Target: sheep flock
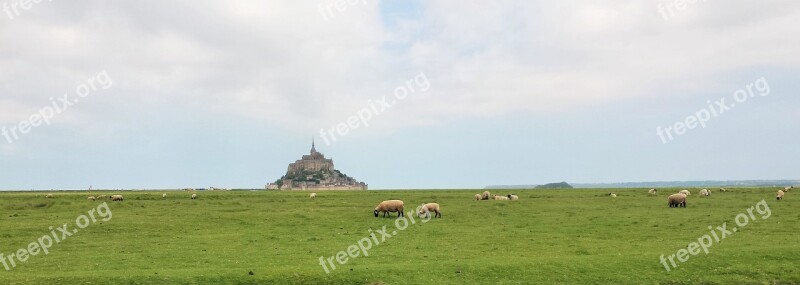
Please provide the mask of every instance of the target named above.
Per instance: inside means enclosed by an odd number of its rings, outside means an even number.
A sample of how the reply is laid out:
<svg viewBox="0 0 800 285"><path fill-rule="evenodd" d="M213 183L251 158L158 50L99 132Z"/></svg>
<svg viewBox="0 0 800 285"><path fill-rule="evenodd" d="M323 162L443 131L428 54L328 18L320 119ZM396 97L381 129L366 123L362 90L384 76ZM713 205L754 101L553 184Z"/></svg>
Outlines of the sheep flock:
<svg viewBox="0 0 800 285"><path fill-rule="evenodd" d="M405 206L402 200L394 199L381 201L373 210L373 215L378 218L381 214L391 217L393 213L397 213L397 217L404 217ZM475 194L470 198L475 201L485 201L489 200L498 201L517 201L521 198L516 194L492 194L489 190ZM683 189L675 193L667 196L667 204L669 208L683 208L687 207L687 201L692 192L687 189ZM441 218L442 214L440 204L435 202L420 204L423 206L417 207L417 215L423 215L430 217L432 212L434 218ZM114 195L91 195L86 198L89 201L108 200L116 202L121 202L125 200L122 195L116 194ZM780 201L785 199L786 193L792 190L794 186L785 186L776 191L776 200ZM707 198L711 196L711 189L703 188L696 193L701 197ZM189 198L193 200L198 199L198 195L193 188L180 189L190 193ZM658 190L654 188L646 190L648 196L658 196ZM608 197L617 198L618 194L613 192L602 195ZM317 199L317 193L311 192L308 197L312 200ZM51 193L47 193L44 198L51 199L57 197ZM718 191L722 193L730 192L726 188L720 187ZM167 199L168 195L166 192L160 195L162 199Z"/></svg>

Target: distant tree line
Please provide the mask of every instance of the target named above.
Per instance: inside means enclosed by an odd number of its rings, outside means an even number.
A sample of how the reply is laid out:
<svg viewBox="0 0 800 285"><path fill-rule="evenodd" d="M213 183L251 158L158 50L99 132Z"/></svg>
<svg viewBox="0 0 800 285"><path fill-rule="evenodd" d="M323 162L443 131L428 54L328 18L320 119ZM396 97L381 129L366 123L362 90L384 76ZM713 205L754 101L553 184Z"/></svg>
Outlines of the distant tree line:
<svg viewBox="0 0 800 285"><path fill-rule="evenodd" d="M561 182L557 183L550 183L536 186L536 189L572 189L573 187L569 184L566 182Z"/></svg>

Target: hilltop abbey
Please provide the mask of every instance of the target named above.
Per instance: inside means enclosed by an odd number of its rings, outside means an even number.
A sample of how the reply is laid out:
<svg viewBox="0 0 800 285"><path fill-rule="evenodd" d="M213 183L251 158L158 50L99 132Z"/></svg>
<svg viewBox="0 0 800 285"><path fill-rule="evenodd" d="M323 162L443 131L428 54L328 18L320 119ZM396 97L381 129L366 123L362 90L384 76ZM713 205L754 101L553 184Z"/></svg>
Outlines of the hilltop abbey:
<svg viewBox="0 0 800 285"><path fill-rule="evenodd" d="M368 190L368 184L356 180L335 169L332 159L328 159L321 153L316 151L313 139L310 154L303 155L301 159L289 164L286 174L275 182L267 185L267 189L294 190Z"/></svg>

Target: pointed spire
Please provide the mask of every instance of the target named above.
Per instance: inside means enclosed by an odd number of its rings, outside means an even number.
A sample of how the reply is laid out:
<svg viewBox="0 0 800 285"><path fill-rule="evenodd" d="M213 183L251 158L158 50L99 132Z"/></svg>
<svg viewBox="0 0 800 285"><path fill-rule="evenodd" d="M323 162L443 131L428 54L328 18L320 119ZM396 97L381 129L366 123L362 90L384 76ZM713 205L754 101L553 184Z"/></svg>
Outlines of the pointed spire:
<svg viewBox="0 0 800 285"><path fill-rule="evenodd" d="M312 135L312 143L311 154L315 153L316 152L315 145L314 137Z"/></svg>

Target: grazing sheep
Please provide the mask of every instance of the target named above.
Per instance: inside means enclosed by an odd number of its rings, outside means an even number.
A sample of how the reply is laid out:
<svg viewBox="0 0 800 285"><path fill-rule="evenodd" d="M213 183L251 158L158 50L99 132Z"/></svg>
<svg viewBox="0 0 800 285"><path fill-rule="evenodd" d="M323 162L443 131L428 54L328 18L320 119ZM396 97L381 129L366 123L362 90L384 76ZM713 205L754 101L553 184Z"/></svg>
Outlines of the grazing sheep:
<svg viewBox="0 0 800 285"><path fill-rule="evenodd" d="M378 217L380 212L383 212L385 214L382 216L386 217L387 214L391 212L398 212L398 217L404 216L404 202L401 200L387 200L380 203L374 210L374 217Z"/></svg>
<svg viewBox="0 0 800 285"><path fill-rule="evenodd" d="M707 189L702 189L699 193L699 195L707 197L710 196L710 191Z"/></svg>
<svg viewBox="0 0 800 285"><path fill-rule="evenodd" d="M510 200L518 200L519 198L518 196L514 194L511 194L507 196L509 199Z"/></svg>
<svg viewBox="0 0 800 285"><path fill-rule="evenodd" d="M197 199L198 195L195 193L194 192L191 196L191 199Z"/></svg>
<svg viewBox="0 0 800 285"><path fill-rule="evenodd" d="M509 200L509 197L507 196L494 195L493 198L495 200Z"/></svg>
<svg viewBox="0 0 800 285"><path fill-rule="evenodd" d="M490 196L491 195L489 191L484 191L486 192L483 192L482 196L482 200L489 200Z"/></svg>
<svg viewBox="0 0 800 285"><path fill-rule="evenodd" d="M654 189L650 189L648 192L649 195L656 195L657 193L657 189L653 188Z"/></svg>
<svg viewBox="0 0 800 285"><path fill-rule="evenodd" d="M162 196L162 198L166 198L167 197L167 193L163 193Z"/></svg>
<svg viewBox="0 0 800 285"><path fill-rule="evenodd" d="M670 195L668 198L668 204L670 208L676 207L686 207L686 195L681 193L677 193L677 194Z"/></svg>
<svg viewBox="0 0 800 285"><path fill-rule="evenodd" d="M121 195L114 195L110 196L111 201L123 201L123 196Z"/></svg>
<svg viewBox="0 0 800 285"><path fill-rule="evenodd" d="M783 191L786 192L788 192L793 189L793 186L788 186L786 187L785 187Z"/></svg>
<svg viewBox="0 0 800 285"><path fill-rule="evenodd" d="M616 198L617 196L617 194L613 193L609 193L609 196L613 198Z"/></svg>
<svg viewBox="0 0 800 285"><path fill-rule="evenodd" d="M719 191L721 192L725 192L728 191L724 188L719 188Z"/></svg>
<svg viewBox="0 0 800 285"><path fill-rule="evenodd" d="M94 201L97 199L93 196L89 196L87 199L87 200Z"/></svg>
<svg viewBox="0 0 800 285"><path fill-rule="evenodd" d="M430 217L430 213L432 210L435 214L434 217L438 217L441 218L441 214L440 207L438 203L427 203L422 206L419 211L418 215L423 215L424 213L426 217Z"/></svg>
<svg viewBox="0 0 800 285"><path fill-rule="evenodd" d="M480 194L475 194L474 199L477 201L482 200L482 195Z"/></svg>
<svg viewBox="0 0 800 285"><path fill-rule="evenodd" d="M318 196L317 195L316 193L310 193L310 199L314 199Z"/></svg>
<svg viewBox="0 0 800 285"><path fill-rule="evenodd" d="M778 190L776 196L776 200L782 200L784 195L784 191L780 190Z"/></svg>
<svg viewBox="0 0 800 285"><path fill-rule="evenodd" d="M680 194L685 194L683 195L689 196L691 194L689 190L684 189L684 190L679 191Z"/></svg>
<svg viewBox="0 0 800 285"><path fill-rule="evenodd" d="M48 194L47 193L46 198L53 198L54 197L53 194Z"/></svg>

